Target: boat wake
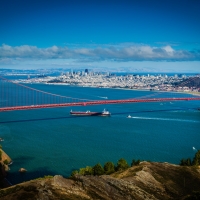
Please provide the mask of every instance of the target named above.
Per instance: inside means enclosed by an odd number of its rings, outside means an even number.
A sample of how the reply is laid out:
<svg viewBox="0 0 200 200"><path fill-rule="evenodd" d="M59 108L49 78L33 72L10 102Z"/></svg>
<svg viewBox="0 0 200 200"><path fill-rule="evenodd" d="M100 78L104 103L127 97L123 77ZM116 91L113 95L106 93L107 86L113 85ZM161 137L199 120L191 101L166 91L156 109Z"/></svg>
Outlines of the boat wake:
<svg viewBox="0 0 200 200"><path fill-rule="evenodd" d="M143 117L130 117L136 119L152 120L169 121L173 121L184 122L199 123L199 121L191 120L186 120L178 119L164 118L157 118Z"/></svg>
<svg viewBox="0 0 200 200"><path fill-rule="evenodd" d="M97 97L105 99L108 99L108 97L98 96Z"/></svg>

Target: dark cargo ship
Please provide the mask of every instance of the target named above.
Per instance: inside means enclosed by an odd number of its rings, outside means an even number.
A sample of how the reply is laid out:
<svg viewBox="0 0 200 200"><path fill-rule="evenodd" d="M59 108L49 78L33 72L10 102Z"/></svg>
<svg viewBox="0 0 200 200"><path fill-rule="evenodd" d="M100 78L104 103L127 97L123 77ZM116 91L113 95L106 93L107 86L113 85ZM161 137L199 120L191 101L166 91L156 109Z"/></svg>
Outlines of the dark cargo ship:
<svg viewBox="0 0 200 200"><path fill-rule="evenodd" d="M72 111L71 109L70 114L72 115L87 116L109 116L112 114L108 111L104 110L101 112L93 112L89 111L89 110L85 112L81 111Z"/></svg>

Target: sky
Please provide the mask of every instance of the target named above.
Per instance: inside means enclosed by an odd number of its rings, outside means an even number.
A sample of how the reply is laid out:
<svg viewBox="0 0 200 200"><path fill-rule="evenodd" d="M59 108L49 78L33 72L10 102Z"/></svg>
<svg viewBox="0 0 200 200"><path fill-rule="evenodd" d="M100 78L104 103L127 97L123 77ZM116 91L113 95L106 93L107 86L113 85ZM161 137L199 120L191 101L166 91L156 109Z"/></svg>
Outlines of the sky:
<svg viewBox="0 0 200 200"><path fill-rule="evenodd" d="M87 68L91 70L106 71L161 72L191 72L200 73L200 0L0 0L0 68L25 69L57 68L76 69Z"/></svg>

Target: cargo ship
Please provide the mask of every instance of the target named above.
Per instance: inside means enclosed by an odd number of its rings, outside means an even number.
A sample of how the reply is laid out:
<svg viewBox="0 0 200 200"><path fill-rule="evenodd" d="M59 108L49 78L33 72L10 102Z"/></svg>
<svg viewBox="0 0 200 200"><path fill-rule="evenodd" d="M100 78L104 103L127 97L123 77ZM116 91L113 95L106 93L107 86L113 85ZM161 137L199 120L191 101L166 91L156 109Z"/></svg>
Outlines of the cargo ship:
<svg viewBox="0 0 200 200"><path fill-rule="evenodd" d="M86 116L109 116L112 114L110 112L104 109L102 112L93 112L89 111L89 110L85 112L81 111L72 111L71 109L70 113L71 115Z"/></svg>

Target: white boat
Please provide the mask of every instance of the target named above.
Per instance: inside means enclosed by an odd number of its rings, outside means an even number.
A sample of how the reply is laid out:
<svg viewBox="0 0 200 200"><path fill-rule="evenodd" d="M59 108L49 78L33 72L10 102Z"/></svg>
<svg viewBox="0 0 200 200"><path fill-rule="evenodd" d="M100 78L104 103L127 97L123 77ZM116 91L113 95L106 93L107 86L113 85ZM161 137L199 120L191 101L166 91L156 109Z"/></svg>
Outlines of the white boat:
<svg viewBox="0 0 200 200"><path fill-rule="evenodd" d="M132 118L131 115L128 115L127 118Z"/></svg>
<svg viewBox="0 0 200 200"><path fill-rule="evenodd" d="M110 116L112 114L110 112L105 109L101 112L100 116Z"/></svg>

